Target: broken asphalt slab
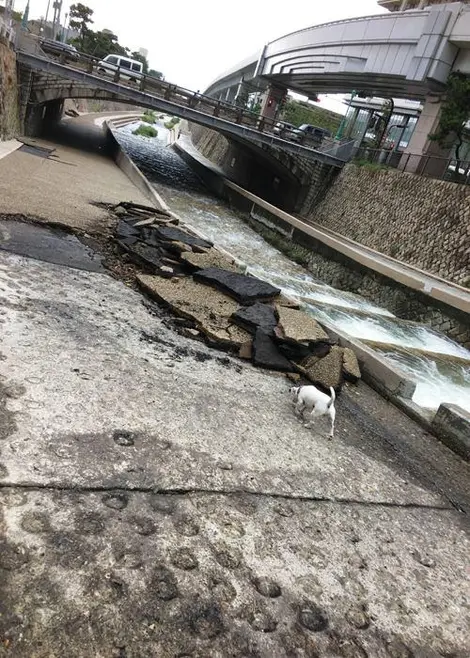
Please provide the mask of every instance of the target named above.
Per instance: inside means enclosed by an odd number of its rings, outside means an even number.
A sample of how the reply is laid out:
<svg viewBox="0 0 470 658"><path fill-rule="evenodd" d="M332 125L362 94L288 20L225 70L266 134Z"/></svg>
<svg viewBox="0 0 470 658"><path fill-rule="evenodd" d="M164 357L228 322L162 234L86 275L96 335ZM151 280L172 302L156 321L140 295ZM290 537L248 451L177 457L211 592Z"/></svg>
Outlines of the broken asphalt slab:
<svg viewBox="0 0 470 658"><path fill-rule="evenodd" d="M231 259L214 248L212 248L204 253L200 253L186 252L181 254L181 261L186 265L190 271L194 271L204 269L211 267L216 267L235 272L239 271L238 265Z"/></svg>
<svg viewBox="0 0 470 658"><path fill-rule="evenodd" d="M294 372L294 366L279 350L271 336L272 332L259 326L256 331L252 346L253 356L253 363L257 366L272 370L284 372Z"/></svg>
<svg viewBox="0 0 470 658"><path fill-rule="evenodd" d="M319 384L325 389L332 387L338 392L343 382L343 348L334 345L330 350L327 355L322 358L315 356L310 356L300 363L300 369L313 384Z"/></svg>
<svg viewBox="0 0 470 658"><path fill-rule="evenodd" d="M230 347L239 347L249 339L250 335L243 329L234 324L231 317L239 305L232 298L227 295L195 281L190 277L166 279L157 276L143 275L138 275L137 280L140 286L152 297L172 310L176 315L192 320L197 328L211 341L221 346Z"/></svg>
<svg viewBox="0 0 470 658"><path fill-rule="evenodd" d="M272 333L277 324L277 319L273 305L263 304L259 302L256 302L248 307L244 307L236 311L232 316L233 320L238 324L249 331L255 333L258 328L264 329L268 333Z"/></svg>
<svg viewBox="0 0 470 658"><path fill-rule="evenodd" d="M76 237L58 228L51 228L37 225L24 221L20 221L10 218L4 218L0 217L0 249L6 251L56 264L94 272L104 272L100 256L84 244Z"/></svg>
<svg viewBox="0 0 470 658"><path fill-rule="evenodd" d="M191 247L194 246L200 247L205 249L209 249L213 246L212 243L193 235L186 231L176 227L170 226L157 226L152 228L152 229L159 240L169 242L180 242Z"/></svg>
<svg viewBox="0 0 470 658"><path fill-rule="evenodd" d="M194 272L194 279L208 285L219 289L231 296L242 304L245 305L258 301L268 301L273 299L279 295L281 290L262 280L255 277L228 271L218 268L213 267Z"/></svg>
<svg viewBox="0 0 470 658"><path fill-rule="evenodd" d="M329 341L329 336L315 319L310 316L303 310L281 306L277 306L276 310L279 322L279 331L276 336L284 341L294 343L304 343L308 345L312 343Z"/></svg>

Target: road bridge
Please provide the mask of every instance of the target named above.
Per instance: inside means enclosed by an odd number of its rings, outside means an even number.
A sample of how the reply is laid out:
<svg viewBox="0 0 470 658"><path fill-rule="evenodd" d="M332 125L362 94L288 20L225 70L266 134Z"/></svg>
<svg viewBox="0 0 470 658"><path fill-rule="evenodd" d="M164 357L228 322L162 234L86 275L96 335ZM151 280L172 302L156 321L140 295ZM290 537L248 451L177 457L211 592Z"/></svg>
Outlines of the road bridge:
<svg viewBox="0 0 470 658"><path fill-rule="evenodd" d="M271 132L274 122L231 104L223 102L146 75L136 84L120 82L118 73L113 80L98 74L98 60L84 56L77 64L63 63L39 54L19 50L17 57L20 68L25 114L35 115L41 120L46 110L51 117L59 111L61 102L67 98L78 98L112 100L131 104L176 116L215 130L227 137L245 144L264 147L269 146L335 167L342 167L344 162L338 158L306 146L282 139Z"/></svg>

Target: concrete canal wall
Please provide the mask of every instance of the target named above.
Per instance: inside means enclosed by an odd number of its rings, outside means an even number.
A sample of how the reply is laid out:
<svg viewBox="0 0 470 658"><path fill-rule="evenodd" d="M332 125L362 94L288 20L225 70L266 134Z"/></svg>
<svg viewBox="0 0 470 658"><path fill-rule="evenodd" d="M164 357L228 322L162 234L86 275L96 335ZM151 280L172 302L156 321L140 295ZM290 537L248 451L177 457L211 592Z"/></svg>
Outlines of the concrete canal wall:
<svg viewBox="0 0 470 658"><path fill-rule="evenodd" d="M468 290L451 284L394 260L328 229L319 224L307 223L283 211L232 182L225 179L221 188L223 169L213 165L193 147L184 142L178 142L176 147L184 158L192 165L214 192L225 196L234 206L243 211L256 230L280 249L293 256L310 270L315 276L334 287L356 293L386 308L400 318L424 323L448 336L464 346L470 349L470 295ZM204 177L204 168L209 171Z"/></svg>
<svg viewBox="0 0 470 658"><path fill-rule="evenodd" d="M271 149L273 157L276 152L285 172L289 171L298 183L296 188L297 200L282 196L285 188L278 184L277 198L275 192L276 182L272 173L269 183L256 181L261 164L248 166L237 154L237 146L214 131L191 125L190 130L194 144L200 153L223 170L226 177L281 209L323 226L384 254L463 286L470 286L470 186L432 179L391 169L379 169L368 166L347 165L341 171L292 156L286 159L280 151ZM322 277L332 277L322 266ZM358 285L355 277L354 290Z"/></svg>

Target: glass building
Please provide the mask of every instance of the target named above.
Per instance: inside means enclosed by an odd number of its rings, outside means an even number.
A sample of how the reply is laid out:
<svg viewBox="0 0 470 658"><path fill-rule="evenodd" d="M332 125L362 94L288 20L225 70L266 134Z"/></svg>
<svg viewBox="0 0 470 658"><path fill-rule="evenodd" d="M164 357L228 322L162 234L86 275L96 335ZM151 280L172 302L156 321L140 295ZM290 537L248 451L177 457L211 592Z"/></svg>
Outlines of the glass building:
<svg viewBox="0 0 470 658"><path fill-rule="evenodd" d="M349 140L354 140L356 146L368 146L372 148L402 151L407 147L422 108L420 102L395 99L392 106L391 101L378 98L362 98L354 97L348 102L348 107L342 131L342 139Z"/></svg>

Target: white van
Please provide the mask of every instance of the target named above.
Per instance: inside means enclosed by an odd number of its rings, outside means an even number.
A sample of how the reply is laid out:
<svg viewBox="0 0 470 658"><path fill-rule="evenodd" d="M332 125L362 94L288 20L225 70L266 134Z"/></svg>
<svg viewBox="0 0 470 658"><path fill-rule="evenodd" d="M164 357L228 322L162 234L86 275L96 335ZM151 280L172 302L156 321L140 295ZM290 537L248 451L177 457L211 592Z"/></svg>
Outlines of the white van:
<svg viewBox="0 0 470 658"><path fill-rule="evenodd" d="M143 75L143 65L140 61L117 55L108 55L98 63L98 73L103 75L114 76L115 72L119 69L119 79L135 82L139 81Z"/></svg>

